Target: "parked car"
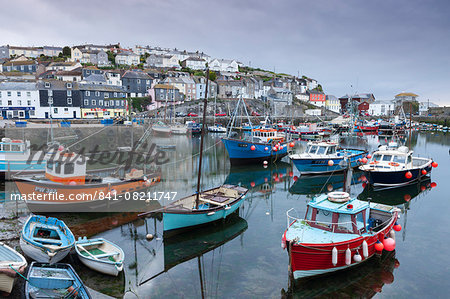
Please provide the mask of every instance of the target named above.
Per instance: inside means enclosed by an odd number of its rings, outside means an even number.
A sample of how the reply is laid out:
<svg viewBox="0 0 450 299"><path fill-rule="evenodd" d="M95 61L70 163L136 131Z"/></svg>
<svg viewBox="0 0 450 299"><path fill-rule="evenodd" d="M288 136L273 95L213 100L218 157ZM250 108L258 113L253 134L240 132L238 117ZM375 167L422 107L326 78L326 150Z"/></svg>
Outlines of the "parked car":
<svg viewBox="0 0 450 299"><path fill-rule="evenodd" d="M175 116L176 114L176 117L186 117L187 116L186 113L182 112L176 112Z"/></svg>
<svg viewBox="0 0 450 299"><path fill-rule="evenodd" d="M194 113L191 112L190 114L189 112L187 116L190 117L198 117L198 114Z"/></svg>
<svg viewBox="0 0 450 299"><path fill-rule="evenodd" d="M215 113L215 116L226 116L226 113Z"/></svg>
<svg viewBox="0 0 450 299"><path fill-rule="evenodd" d="M254 111L252 111L251 115L254 116L260 116L260 114L258 112Z"/></svg>

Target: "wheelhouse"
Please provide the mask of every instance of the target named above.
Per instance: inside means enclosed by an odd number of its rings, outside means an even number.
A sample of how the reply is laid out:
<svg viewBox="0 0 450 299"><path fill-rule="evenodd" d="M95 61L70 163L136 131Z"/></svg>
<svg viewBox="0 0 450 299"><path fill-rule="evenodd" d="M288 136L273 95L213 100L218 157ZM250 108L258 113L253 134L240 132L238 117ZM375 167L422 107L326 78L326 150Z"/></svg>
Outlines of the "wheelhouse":
<svg viewBox="0 0 450 299"><path fill-rule="evenodd" d="M24 153L26 150L29 143L29 140L27 145L23 140L12 140L9 138L2 138L1 142L0 143L0 152L7 153Z"/></svg>
<svg viewBox="0 0 450 299"><path fill-rule="evenodd" d="M389 150L382 146L379 151L375 152L369 162L369 165L374 166L380 167L388 165L396 167L399 166L403 166L410 165L413 159L412 156L412 151L408 151L408 148L404 147L401 147L397 150Z"/></svg>
<svg viewBox="0 0 450 299"><path fill-rule="evenodd" d="M309 226L335 233L361 234L367 232L368 228L368 219L370 212L369 203L355 200L351 200L340 203L332 202L329 197L323 197L321 198L311 200L307 208L305 220Z"/></svg>
<svg viewBox="0 0 450 299"><path fill-rule="evenodd" d="M321 155L335 155L337 152L337 144L333 143L309 143L307 146L306 153L310 154Z"/></svg>

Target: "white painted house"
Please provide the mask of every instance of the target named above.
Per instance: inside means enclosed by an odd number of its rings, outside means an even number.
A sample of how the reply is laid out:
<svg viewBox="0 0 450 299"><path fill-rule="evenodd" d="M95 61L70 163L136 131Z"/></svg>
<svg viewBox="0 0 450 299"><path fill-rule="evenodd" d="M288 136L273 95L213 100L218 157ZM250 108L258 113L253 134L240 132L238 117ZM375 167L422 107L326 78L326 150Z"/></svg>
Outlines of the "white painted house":
<svg viewBox="0 0 450 299"><path fill-rule="evenodd" d="M205 60L201 58L193 57L189 57L181 62L181 66L184 67L196 70L204 70L206 67L206 60Z"/></svg>
<svg viewBox="0 0 450 299"><path fill-rule="evenodd" d="M369 108L368 113L373 116L390 116L394 114L395 109L395 105L393 101L383 101L379 100L369 104Z"/></svg>
<svg viewBox="0 0 450 299"><path fill-rule="evenodd" d="M36 82L0 82L0 104L1 116L5 119L12 119L10 118L21 119L36 118L40 108L39 93L36 87Z"/></svg>
<svg viewBox="0 0 450 299"><path fill-rule="evenodd" d="M129 51L123 51L119 53L118 53L115 58L115 62L116 64L127 65L136 65L140 64L140 55L133 53L135 52Z"/></svg>
<svg viewBox="0 0 450 299"><path fill-rule="evenodd" d="M210 70L214 71L229 72L237 72L239 71L238 64L235 60L219 59L213 59L209 64L209 66Z"/></svg>

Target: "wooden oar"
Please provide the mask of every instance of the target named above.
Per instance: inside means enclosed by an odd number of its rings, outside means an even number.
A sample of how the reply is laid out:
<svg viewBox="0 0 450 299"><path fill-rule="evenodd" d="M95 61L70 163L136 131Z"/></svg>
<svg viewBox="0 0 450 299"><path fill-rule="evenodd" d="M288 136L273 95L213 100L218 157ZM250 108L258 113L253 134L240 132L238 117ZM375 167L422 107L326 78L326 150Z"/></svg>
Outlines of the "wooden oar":
<svg viewBox="0 0 450 299"><path fill-rule="evenodd" d="M77 245L78 248L83 250L90 256L96 260L98 260L98 258L94 255L93 255L87 250L82 246L78 244Z"/></svg>

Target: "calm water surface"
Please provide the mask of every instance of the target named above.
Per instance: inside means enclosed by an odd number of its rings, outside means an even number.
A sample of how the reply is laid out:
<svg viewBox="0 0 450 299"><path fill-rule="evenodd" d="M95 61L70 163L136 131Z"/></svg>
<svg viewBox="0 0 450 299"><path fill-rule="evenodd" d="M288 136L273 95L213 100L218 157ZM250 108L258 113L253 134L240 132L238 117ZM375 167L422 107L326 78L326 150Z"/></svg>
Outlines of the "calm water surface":
<svg viewBox="0 0 450 299"><path fill-rule="evenodd" d="M298 281L295 287L290 287L288 276L288 255L280 246L282 234L286 228L286 210L295 208L300 217L304 216L307 201L317 193L342 189L342 176L306 178L300 178L294 183L294 177L300 173L288 163L282 163L266 168L259 166L230 168L227 155L219 136L209 135L206 140L202 184L204 189L224 183L240 184L250 189L245 201L236 215L208 229L202 229L168 239L163 239L161 217L141 219L122 225L114 218L105 218L115 228L96 234L115 242L124 249L126 255L124 276L117 278L105 278L81 267L77 270L93 288L115 294L123 292L127 298L202 298L275 298L291 296L300 298L323 297L346 297L447 298L450 290L450 260L448 239L450 187L450 161L449 157L450 135L441 133L414 133L411 142L415 155L432 157L439 163L439 167L433 170L431 179L405 188L375 192L363 187L359 172L354 174L351 194L363 199L370 197L374 201L397 205L403 212L399 221L403 228L396 238L397 246L395 252L372 259L351 270L316 279ZM159 143L177 144L177 151L168 153L171 162L163 169L163 181L153 190L178 192L177 198L195 192L198 164L199 138L175 136L169 139L158 139ZM349 138L341 141L342 146L356 147L374 150L380 142L386 143L375 136ZM156 236L149 242L145 236L150 233ZM301 150L306 144L298 144L295 150ZM432 188L430 182L435 182L438 187Z"/></svg>

